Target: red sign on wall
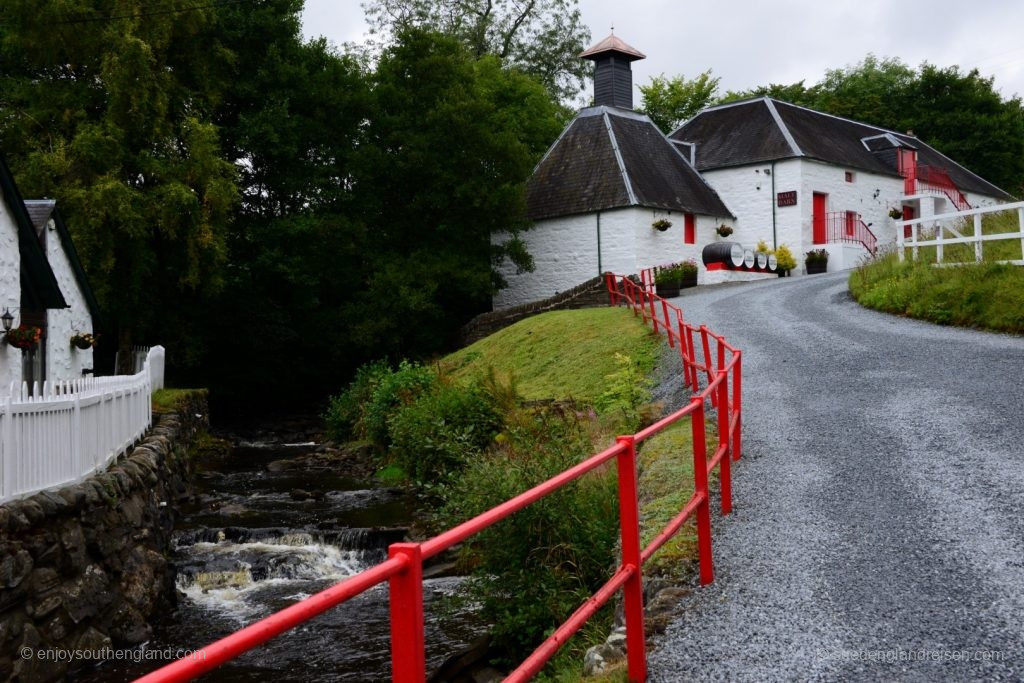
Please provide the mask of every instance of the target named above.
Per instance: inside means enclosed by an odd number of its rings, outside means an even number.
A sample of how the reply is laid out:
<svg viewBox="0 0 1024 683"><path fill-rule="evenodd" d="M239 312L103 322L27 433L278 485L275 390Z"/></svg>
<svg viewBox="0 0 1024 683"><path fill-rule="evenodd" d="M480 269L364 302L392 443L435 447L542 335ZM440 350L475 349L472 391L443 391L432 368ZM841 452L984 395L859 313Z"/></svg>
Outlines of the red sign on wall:
<svg viewBox="0 0 1024 683"><path fill-rule="evenodd" d="M779 207L794 206L797 204L797 191L788 191L784 192L779 192L777 196L777 204Z"/></svg>

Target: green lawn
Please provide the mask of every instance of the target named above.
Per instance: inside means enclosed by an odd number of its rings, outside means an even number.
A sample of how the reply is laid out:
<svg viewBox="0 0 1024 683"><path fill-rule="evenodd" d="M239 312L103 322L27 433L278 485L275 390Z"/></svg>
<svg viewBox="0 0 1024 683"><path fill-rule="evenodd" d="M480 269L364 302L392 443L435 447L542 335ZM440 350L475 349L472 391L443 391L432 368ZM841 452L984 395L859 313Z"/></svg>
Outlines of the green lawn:
<svg viewBox="0 0 1024 683"><path fill-rule="evenodd" d="M440 364L457 379L485 374L491 365L502 379L514 376L520 394L528 400L572 398L585 402L594 401L608 386L607 376L619 369L615 353L628 355L644 375L654 368L660 339L627 309L606 307L544 313L528 318L495 333L443 359Z"/></svg>

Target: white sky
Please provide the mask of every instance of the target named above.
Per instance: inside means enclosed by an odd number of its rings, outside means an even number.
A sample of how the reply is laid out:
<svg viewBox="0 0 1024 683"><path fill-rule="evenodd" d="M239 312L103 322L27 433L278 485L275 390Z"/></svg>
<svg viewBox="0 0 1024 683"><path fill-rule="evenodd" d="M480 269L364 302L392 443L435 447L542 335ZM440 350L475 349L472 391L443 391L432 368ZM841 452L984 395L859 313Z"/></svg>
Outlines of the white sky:
<svg viewBox="0 0 1024 683"><path fill-rule="evenodd" d="M913 67L925 60L940 67L959 65L964 71L977 67L983 76L995 76L995 87L1006 97L1024 93L1024 3L1019 0L994 0L913 2L906 0L717 0L708 2L689 0L580 0L583 18L596 42L607 35L613 22L616 34L648 57L633 64L635 83L647 83L654 74L694 76L708 68L721 78L720 91L739 90L770 83L788 84L803 79L810 85L821 79L826 69L857 63L870 51L880 57L898 57ZM334 43L361 42L366 26L360 0L307 0L303 20L306 37L324 36Z"/></svg>

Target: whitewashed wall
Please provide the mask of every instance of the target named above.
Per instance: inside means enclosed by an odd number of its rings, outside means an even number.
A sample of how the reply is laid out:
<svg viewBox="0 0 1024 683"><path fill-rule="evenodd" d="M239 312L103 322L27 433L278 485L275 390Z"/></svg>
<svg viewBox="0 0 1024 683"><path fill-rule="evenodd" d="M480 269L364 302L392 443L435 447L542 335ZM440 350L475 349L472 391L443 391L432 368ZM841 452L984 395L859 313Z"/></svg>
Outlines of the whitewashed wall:
<svg viewBox="0 0 1024 683"><path fill-rule="evenodd" d="M754 246L760 240L773 245L773 215L772 174L764 173L772 168L771 161L753 165L707 171L702 174L707 182L715 189L728 207L736 216L735 222L726 221L735 227L735 232L727 239L749 246ZM776 192L800 190L799 160L776 162L774 171ZM799 219L794 217L799 214L799 207L776 207L776 222L777 244L788 244L794 251L794 236L784 232L787 225L797 226L794 234L798 234Z"/></svg>
<svg viewBox="0 0 1024 683"><path fill-rule="evenodd" d="M20 253L18 245L18 232L16 224L5 199L0 198L0 315L7 308L15 317L15 327L20 322L18 314L20 309ZM12 382L18 383L22 381L21 351L5 343L0 343L0 395L6 395Z"/></svg>
<svg viewBox="0 0 1024 683"><path fill-rule="evenodd" d="M535 271L516 275L513 265L505 263L500 270L510 286L496 294L493 300L494 309L499 309L543 299L576 286L606 271L627 274L638 273L641 269L692 258L700 265L702 246L718 239L714 229L723 222L731 224L732 220L698 215L696 221L695 244L684 244L685 214L637 207L600 212L601 251L599 268L597 248L597 214L587 214L539 221L522 235L528 251L534 259ZM652 228L652 223L664 217L673 223L664 233ZM504 240L507 236L497 236L496 241Z"/></svg>
<svg viewBox="0 0 1024 683"><path fill-rule="evenodd" d="M76 379L81 377L83 368L93 368L93 349L81 350L71 347L70 337L76 333L93 333L93 325L87 304L52 219L47 227L47 257L69 309L52 309L48 311L47 364L47 381Z"/></svg>

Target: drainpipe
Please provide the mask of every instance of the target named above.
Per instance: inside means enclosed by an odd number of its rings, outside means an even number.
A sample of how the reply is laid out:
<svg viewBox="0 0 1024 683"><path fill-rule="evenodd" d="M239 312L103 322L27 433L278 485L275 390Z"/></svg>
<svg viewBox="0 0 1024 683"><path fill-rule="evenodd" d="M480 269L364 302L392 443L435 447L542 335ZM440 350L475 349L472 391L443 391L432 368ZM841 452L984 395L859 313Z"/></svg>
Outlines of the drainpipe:
<svg viewBox="0 0 1024 683"><path fill-rule="evenodd" d="M776 198L775 169L776 165L776 161L772 161L771 172L771 196L772 216L773 238L773 250L778 248L777 240L776 219L776 207L777 203Z"/></svg>
<svg viewBox="0 0 1024 683"><path fill-rule="evenodd" d="M596 225L597 247L597 255L598 277L603 274L602 268L601 249L601 227L600 220L601 214L599 210L596 214Z"/></svg>

